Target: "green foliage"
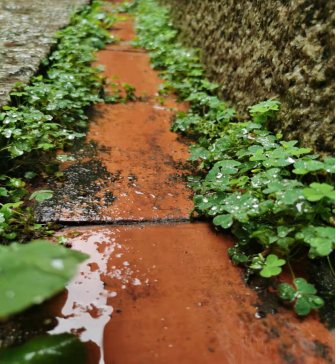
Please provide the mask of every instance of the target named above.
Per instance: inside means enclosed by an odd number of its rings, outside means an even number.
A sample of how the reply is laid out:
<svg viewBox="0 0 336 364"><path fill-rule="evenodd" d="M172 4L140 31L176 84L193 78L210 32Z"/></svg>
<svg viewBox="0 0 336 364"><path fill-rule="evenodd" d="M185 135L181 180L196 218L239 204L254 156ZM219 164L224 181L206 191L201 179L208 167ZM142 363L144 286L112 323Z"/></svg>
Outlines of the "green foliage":
<svg viewBox="0 0 336 364"><path fill-rule="evenodd" d="M106 43L110 43L114 41L107 29L118 19L115 15L109 14L101 8L100 3L96 1L90 6L85 6L80 12L72 14L69 26L57 33L58 44L57 48L43 64L49 68L45 76L38 76L33 79L31 85L16 84L16 89L21 92L11 92L12 100L16 107L4 107L0 132L1 158L6 160L24 156L36 150L47 151L58 148L62 149L66 144L71 144L74 139L82 137L82 133L74 131L75 127L86 127L87 117L82 108L104 100L101 96L105 79L99 73L101 68L92 68L91 63L96 60L94 53L99 49L103 49Z"/></svg>
<svg viewBox="0 0 336 364"><path fill-rule="evenodd" d="M31 202L29 207L24 205L23 198L30 193L24 188L26 183L20 179L3 176L0 180L2 180L5 186L0 188L0 197L8 202L1 204L0 211L0 242L3 244L7 244L14 240L20 242L22 242L45 235L49 235L53 233L48 224L34 224L34 212L39 202L52 198L53 191L45 190L36 191L28 197ZM31 172L26 172L29 173L28 178L32 176Z"/></svg>
<svg viewBox="0 0 336 364"><path fill-rule="evenodd" d="M57 48L44 63L46 74L35 77L29 85L15 84L16 91L11 93L12 105L3 107L4 112L0 113L0 169L2 174L0 178L0 242L5 244L10 240L26 241L37 236L49 235L52 231L45 225L34 224L33 215L36 205L28 207L22 203L29 193L22 178L15 178L19 175L29 181L39 175L63 179L63 174L59 169L60 163L73 160L73 158L66 155L59 155L55 161L49 162L55 151L73 143L74 139L83 137L85 133L77 132L86 126L88 117L85 115L84 108L95 103L104 101L103 97L105 80L99 73L102 69L90 66L95 59L95 51L116 40L109 33L108 28L119 18L115 15L107 12L99 1L95 1L89 6L85 6L71 15L69 26L57 33L56 37L58 41ZM28 199L41 202L52 197L52 191L36 191ZM128 101L134 91L131 86L127 85L126 95ZM123 100L117 87L113 95L118 102Z"/></svg>
<svg viewBox="0 0 336 364"><path fill-rule="evenodd" d="M252 259L252 264L249 266L254 269L260 270L260 275L267 278L280 274L282 270L280 267L286 264L286 261L282 259L278 259L278 257L277 256L273 254L269 254L266 259L260 254Z"/></svg>
<svg viewBox="0 0 336 364"><path fill-rule="evenodd" d="M130 13L134 10L137 5L137 0L133 1L124 1L124 2L119 4L115 4L113 7L113 10L117 13Z"/></svg>
<svg viewBox="0 0 336 364"><path fill-rule="evenodd" d="M324 305L323 299L315 295L317 292L315 288L304 279L302 278L294 279L294 285L296 286L296 290L290 285L286 283L279 284L279 295L282 299L287 300L292 302L295 301L295 311L300 315L306 315L310 312L311 308L318 309Z"/></svg>
<svg viewBox="0 0 336 364"><path fill-rule="evenodd" d="M24 245L16 243L6 246L0 246L0 318L3 318L26 309L32 305L41 303L63 289L65 284L75 275L77 266L81 262L88 258L87 255L73 250L67 249L60 245L54 244L44 240L39 240Z"/></svg>
<svg viewBox="0 0 336 364"><path fill-rule="evenodd" d="M324 198L335 200L335 194L334 187L330 185L325 183L321 184L317 183L312 183L311 185L310 183L310 188L304 188L303 190L303 194L307 199L308 200L313 202L322 200Z"/></svg>
<svg viewBox="0 0 336 364"><path fill-rule="evenodd" d="M30 195L29 200L31 200L35 198L36 201L41 202L48 199L52 198L53 192L54 191L48 190L38 190L40 191L36 191Z"/></svg>
<svg viewBox="0 0 336 364"><path fill-rule="evenodd" d="M219 86L203 78L203 70L199 60L199 50L185 49L177 40L178 33L170 23L168 9L161 7L153 0L139 0L135 8L137 37L133 45L149 49L153 68L159 70L161 76L165 81L159 90L160 94L173 92L182 100L190 101L190 110L186 113L178 113L172 127L173 131L187 133L199 138L199 143L190 147L191 161L199 161L202 177L189 177L189 184L195 190L194 204L196 213L213 219L214 224L225 229L230 228L239 243L228 251L234 264L242 264L264 277L270 277L279 274L286 262L294 259L297 253L304 254L309 249L308 257L312 259L329 256L334 248L334 186L335 160L310 154L311 149L298 146L298 141L284 141L281 134L273 135L267 128L268 122L276 116L280 103L273 99L249 107L250 120L236 121L235 111L217 97L216 92ZM308 309L296 308L298 314L309 313ZM308 307L319 308L324 302L319 300L320 305L314 303ZM304 302L299 299L297 306L302 307Z"/></svg>
<svg viewBox="0 0 336 364"><path fill-rule="evenodd" d="M76 364L86 364L86 348L75 335L64 333L66 334L38 336L32 339L25 344L19 347L2 349L0 351L0 360L2 364L59 364L60 362Z"/></svg>

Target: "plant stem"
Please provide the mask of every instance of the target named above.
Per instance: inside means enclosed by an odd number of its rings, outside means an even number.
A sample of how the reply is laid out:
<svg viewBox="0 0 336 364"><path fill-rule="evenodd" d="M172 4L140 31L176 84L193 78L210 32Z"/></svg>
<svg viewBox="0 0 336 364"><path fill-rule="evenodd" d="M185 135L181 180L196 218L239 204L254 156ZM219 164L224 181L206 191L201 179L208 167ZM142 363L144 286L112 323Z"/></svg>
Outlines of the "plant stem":
<svg viewBox="0 0 336 364"><path fill-rule="evenodd" d="M331 263L330 258L331 257L327 256L328 263L331 271L334 277L335 277L335 273Z"/></svg>
<svg viewBox="0 0 336 364"><path fill-rule="evenodd" d="M291 258L297 254L301 249L301 244L298 249L292 254L289 255L290 259Z"/></svg>
<svg viewBox="0 0 336 364"><path fill-rule="evenodd" d="M323 200L323 198L320 200L319 200L318 204L316 206L315 211L309 223L310 226L317 215L318 213L318 212Z"/></svg>
<svg viewBox="0 0 336 364"><path fill-rule="evenodd" d="M287 262L292 275L294 281L296 279L295 275L290 263L290 259L287 259Z"/></svg>

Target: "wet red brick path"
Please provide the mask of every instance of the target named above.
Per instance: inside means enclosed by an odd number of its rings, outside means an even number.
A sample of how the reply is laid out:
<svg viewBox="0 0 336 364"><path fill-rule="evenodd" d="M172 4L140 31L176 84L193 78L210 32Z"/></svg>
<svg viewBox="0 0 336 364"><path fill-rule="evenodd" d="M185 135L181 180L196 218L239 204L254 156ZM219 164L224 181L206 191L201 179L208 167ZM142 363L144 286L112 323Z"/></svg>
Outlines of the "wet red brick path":
<svg viewBox="0 0 336 364"><path fill-rule="evenodd" d="M85 157L89 153L84 146L80 153L85 156L81 159L74 153L76 161L72 165L70 174L69 163L65 171L67 178L61 191L55 194L58 202L52 201L50 206L41 207L42 220L51 220L65 222L130 221L187 220L193 205L190 189L182 181L185 175L190 173L190 164L186 163L189 155L187 143L169 130L171 119L177 110L187 110L187 105L176 103L172 97L166 97L163 105L158 98L158 85L163 82L158 76L158 72L151 69L148 55L124 43L110 45L106 50L98 52L98 63L105 66L105 74L110 81L116 75L120 84L127 83L135 87L137 96L143 96L142 100L115 105L97 105L94 109L95 118L90 127L87 141L98 145L93 165L88 163L94 159ZM134 39L135 35L131 21L124 21L117 24L117 30L112 31L124 41ZM92 166L95 171L96 179L92 188L95 192L91 193L86 185L93 173ZM105 178L99 175L98 162L106 172ZM83 194L77 191L83 189ZM124 52L126 46L128 51Z"/></svg>
<svg viewBox="0 0 336 364"><path fill-rule="evenodd" d="M230 237L216 231L207 223L190 223L186 221L192 205L189 191L183 181L181 166L188 156L187 145L169 130L169 120L174 113L171 108L183 109L187 105L179 105L170 97L162 105L155 100L158 86L162 82L151 68L147 54L126 44L110 45L107 50L99 52L99 62L106 67L106 76L115 76L137 88L137 95L147 92L145 100L121 105L105 105L95 107L98 112L91 125L87 140L98 144L98 157L93 162L101 163L107 176L119 174L117 179L106 181L100 176L101 189L95 194L103 196L110 192L117 198L109 206L101 199L95 214L85 216L86 195L79 201L70 199L64 208L61 200L55 220L76 222L87 221L114 221L115 225L76 227L64 229L62 234L68 236L73 248L90 254L90 259L81 265L79 275L67 286L67 290L50 302L50 309L58 318L59 325L51 332L77 332L90 350L88 364L192 364L297 363L313 364L333 362L333 347L334 335L319 322L315 314L299 319L290 307L280 307L271 302L267 307L259 300L258 293L245 286L240 269L232 265L226 251L233 243ZM131 19L116 24L118 29L112 31L124 41L134 37ZM90 157L83 146L84 162L90 162ZM132 221L131 225L119 224Z"/></svg>

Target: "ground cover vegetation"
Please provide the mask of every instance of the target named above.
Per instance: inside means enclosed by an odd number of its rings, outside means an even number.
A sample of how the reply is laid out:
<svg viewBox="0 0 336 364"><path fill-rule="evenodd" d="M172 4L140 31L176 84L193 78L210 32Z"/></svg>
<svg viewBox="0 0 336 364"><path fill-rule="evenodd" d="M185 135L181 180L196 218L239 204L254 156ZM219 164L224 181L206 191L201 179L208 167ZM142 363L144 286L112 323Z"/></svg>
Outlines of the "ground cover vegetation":
<svg viewBox="0 0 336 364"><path fill-rule="evenodd" d="M63 149L76 139L84 136L88 120L84 108L99 102L125 102L134 98L134 89L129 85L120 85L115 81L109 82L100 74L102 67L93 67L96 51L104 48L106 43L117 41L108 30L119 18L108 11L109 4L95 0L91 5L80 8L71 15L70 25L56 34L55 39L57 44L48 59L44 60L41 74L34 78L30 85L15 84L15 89L11 94L12 102L0 112L0 287L0 319L3 320L35 304L41 303L63 289L66 283L75 275L77 265L89 256L66 248L62 245L65 241L64 237L59 237L59 245L40 239L55 233L52 224L34 224L34 214L37 204L52 197L53 191L41 190L31 193L27 185L31 185L36 180L51 178L60 179L64 178L59 168L60 164L73 158L65 154L54 156L57 149ZM67 335L57 335L52 338L46 337L35 339L23 346L11 348L5 348L0 351L1 361L11 363L59 362L60 358L76 363L85 363L83 350L77 350L81 344L77 338ZM73 350L81 354L73 356ZM110 85L109 91L103 88Z"/></svg>
<svg viewBox="0 0 336 364"><path fill-rule="evenodd" d="M194 202L195 208L191 213L191 219L195 213L213 219L214 225L231 230L238 242L228 251L233 263L244 266L248 275L255 274L268 278L279 275L285 266L292 272L293 284L285 283L278 284L278 294L284 300L294 303L295 311L300 315L306 315L313 309L321 308L326 298L333 296L333 292L317 292L316 288L304 278L296 277L298 271L301 275L302 256L307 258L307 265L311 259L325 260L331 269L326 273L334 277L333 258L335 244L334 213L335 192L334 187L335 159L311 154L311 149L300 146L297 140L284 141L281 134L274 135L267 128L269 121L275 117L280 105L277 100L271 99L249 107L250 120L239 120L234 110L216 96L218 85L207 80L200 62L198 50L186 49L178 40L178 32L170 23L168 10L153 0L139 0L134 3L126 3L118 10L134 12L136 19L137 38L131 44L149 50L153 68L158 70L165 82L160 89L160 93L174 93L182 100L188 101L191 106L187 113L178 113L171 129L176 132L186 133L198 138L198 143L190 147L191 161L199 161L200 175L188 178L195 192Z"/></svg>

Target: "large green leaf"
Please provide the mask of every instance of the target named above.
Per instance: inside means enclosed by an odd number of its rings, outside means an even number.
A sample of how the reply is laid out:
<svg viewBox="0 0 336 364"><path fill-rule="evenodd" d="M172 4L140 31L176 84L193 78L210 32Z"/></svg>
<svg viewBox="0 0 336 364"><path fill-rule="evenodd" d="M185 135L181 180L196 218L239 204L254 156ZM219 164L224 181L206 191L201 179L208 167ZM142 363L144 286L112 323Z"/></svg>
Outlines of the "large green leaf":
<svg viewBox="0 0 336 364"><path fill-rule="evenodd" d="M6 317L10 315L21 311L35 304L38 304L49 298L63 289L65 285L76 273L76 268L78 264L88 258L88 255L49 242L44 240L41 240L22 245L14 243L8 246L0 246L0 317Z"/></svg>
<svg viewBox="0 0 336 364"><path fill-rule="evenodd" d="M71 334L65 333L66 334L54 335L48 335L36 337L19 347L0 350L0 362L3 364L56 364L63 363L82 364L86 363L86 349L83 343L75 336Z"/></svg>

